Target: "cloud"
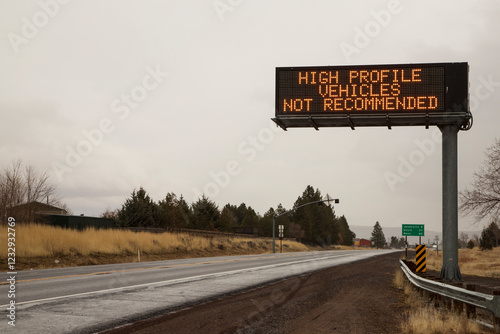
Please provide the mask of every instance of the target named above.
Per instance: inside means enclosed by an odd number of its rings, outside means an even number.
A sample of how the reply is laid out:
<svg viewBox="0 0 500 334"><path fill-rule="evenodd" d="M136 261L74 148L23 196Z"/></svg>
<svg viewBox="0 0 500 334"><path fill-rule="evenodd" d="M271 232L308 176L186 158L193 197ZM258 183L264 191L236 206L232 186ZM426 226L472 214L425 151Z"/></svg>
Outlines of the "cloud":
<svg viewBox="0 0 500 334"><path fill-rule="evenodd" d="M80 164L67 173L59 186L64 199L76 213L98 214L108 207L119 207L135 188L144 186L156 201L172 191L191 200L194 188L203 189L213 178L210 173L225 171L229 161L237 161L242 169L213 199L219 204L244 202L263 213L280 202L289 209L308 184L342 199L335 211L345 215L351 224L371 224L379 218L389 225L397 225L405 215L440 227L440 149L425 158L425 162L393 192L387 185L383 172L397 170L401 157L407 159L416 148L415 141L429 139L432 131L421 128L400 128L320 129L293 129L275 132L273 138L260 150L252 146L252 139L267 128L274 114L275 66L340 65L349 63L340 49L341 42L354 43L356 28L364 29L388 8L390 1L334 2L243 2L220 19L211 2L137 2L122 0L101 2L70 2L16 54L5 37L0 44L0 116L0 153L6 165L14 156L49 169L54 161L64 163L70 147L74 149L86 138L83 132L98 128L102 119L111 119L115 126ZM362 64L467 61L470 65L471 95L482 79L500 81L496 58L499 2L478 1L440 2L399 2L402 9L390 19L360 52L353 55L351 63ZM490 97L481 101L475 112L475 125L468 133L460 133L460 185L466 185L482 161L483 151L498 133L499 116L495 112L499 94L491 93ZM168 77L122 120L112 109L111 103L141 84L149 66L168 72ZM11 2L0 6L0 35L5 36L10 32L20 32L23 16L30 18L40 7Z"/></svg>

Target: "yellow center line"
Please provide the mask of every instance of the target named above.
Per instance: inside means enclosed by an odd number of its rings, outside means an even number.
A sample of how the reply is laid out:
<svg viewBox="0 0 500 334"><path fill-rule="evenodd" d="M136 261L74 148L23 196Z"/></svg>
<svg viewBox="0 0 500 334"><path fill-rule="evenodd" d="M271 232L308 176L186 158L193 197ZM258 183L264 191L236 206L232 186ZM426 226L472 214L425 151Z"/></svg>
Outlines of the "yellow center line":
<svg viewBox="0 0 500 334"><path fill-rule="evenodd" d="M64 278L68 278L86 276L107 274L123 272L137 271L144 270L159 269L177 267L196 265L229 262L243 261L248 260L260 259L264 259L273 257L277 257L279 255L271 255L273 256L262 257L258 257L242 259L221 260L213 261L209 261L193 263L182 264L178 264L163 266L152 267L142 268L128 269L108 271L79 274L69 275L50 277L31 279L15 281L15 283L37 281L55 279ZM0 282L0 285L6 285L10 284L10 282ZM285 254L284 256L290 256L293 254Z"/></svg>

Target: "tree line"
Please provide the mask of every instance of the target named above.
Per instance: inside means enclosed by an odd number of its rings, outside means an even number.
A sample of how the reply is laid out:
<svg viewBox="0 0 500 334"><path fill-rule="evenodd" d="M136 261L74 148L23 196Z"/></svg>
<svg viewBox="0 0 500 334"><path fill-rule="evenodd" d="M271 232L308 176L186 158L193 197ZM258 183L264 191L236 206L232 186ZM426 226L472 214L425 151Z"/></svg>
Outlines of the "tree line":
<svg viewBox="0 0 500 334"><path fill-rule="evenodd" d="M218 231L225 232L233 232L234 227L258 227L259 236L272 236L273 218L288 211L280 204L275 208L271 208L262 215L244 203L237 205L228 203L221 210L215 202L204 195L193 203L189 204L183 197L170 192L164 198L156 202L150 197L144 188L140 188L132 192L130 197L126 199L121 208L114 211L107 210L101 217L114 219L117 226L124 227L146 227L167 228L171 227ZM355 235L350 229L346 217L336 215L333 206L322 202L322 196L320 190L308 185L302 194L297 198L292 209L297 208L288 214L275 219L276 230L278 225L284 225L284 237L295 238L299 241L306 243L328 245L335 244L352 245ZM320 202L314 204L298 207L312 202Z"/></svg>
<svg viewBox="0 0 500 334"><path fill-rule="evenodd" d="M483 228L483 230L481 234L481 238L479 240L479 247L483 250L487 249L491 249L500 245L500 227L497 221L492 221L487 227ZM469 244L468 247L470 248Z"/></svg>

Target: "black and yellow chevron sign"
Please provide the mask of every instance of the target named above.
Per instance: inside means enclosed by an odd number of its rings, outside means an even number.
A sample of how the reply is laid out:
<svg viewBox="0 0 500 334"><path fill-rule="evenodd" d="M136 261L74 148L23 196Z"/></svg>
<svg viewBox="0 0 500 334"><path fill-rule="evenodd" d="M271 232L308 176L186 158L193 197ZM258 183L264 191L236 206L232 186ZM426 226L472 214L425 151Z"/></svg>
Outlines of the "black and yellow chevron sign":
<svg viewBox="0 0 500 334"><path fill-rule="evenodd" d="M426 272L426 246L424 245L417 245L416 248L416 272Z"/></svg>

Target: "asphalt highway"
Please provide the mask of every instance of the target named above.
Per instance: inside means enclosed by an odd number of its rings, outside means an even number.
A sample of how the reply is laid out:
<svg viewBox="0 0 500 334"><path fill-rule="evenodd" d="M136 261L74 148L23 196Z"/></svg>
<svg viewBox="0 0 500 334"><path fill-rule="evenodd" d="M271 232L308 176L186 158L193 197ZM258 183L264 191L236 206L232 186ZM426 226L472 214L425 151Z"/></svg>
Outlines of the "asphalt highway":
<svg viewBox="0 0 500 334"><path fill-rule="evenodd" d="M202 258L65 268L41 270L21 271L15 274L15 298L7 298L12 286L8 280L14 275L4 272L0 287L0 333L93 333L205 301L248 289L281 279L351 262L386 253L386 249L373 251L331 251ZM8 324L8 315L12 313L11 300L15 300L15 327Z"/></svg>

